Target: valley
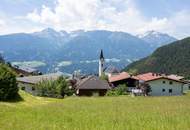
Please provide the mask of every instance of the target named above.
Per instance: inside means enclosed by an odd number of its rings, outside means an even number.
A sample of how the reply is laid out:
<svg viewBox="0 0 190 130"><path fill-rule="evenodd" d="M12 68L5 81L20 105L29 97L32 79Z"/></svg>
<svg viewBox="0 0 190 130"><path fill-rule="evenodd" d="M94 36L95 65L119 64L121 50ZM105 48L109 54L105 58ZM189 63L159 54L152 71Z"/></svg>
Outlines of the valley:
<svg viewBox="0 0 190 130"><path fill-rule="evenodd" d="M102 30L87 31L81 30L71 32L61 31L56 31L50 28L48 28L38 32L30 33L22 33L0 36L0 51L4 57L6 61L10 62L14 65L33 67L45 73L60 71L68 73L72 73L76 70L79 70L83 73L89 74L93 73L96 74L98 69L98 56L101 49L103 49L105 54L107 67L110 66L114 66L121 70L130 63L139 59L147 56L153 52L160 44L167 44L176 39L166 34L155 32L149 33L140 38L124 32L114 32ZM154 44L153 41L147 42L149 40L144 37L152 37L151 40L154 39ZM160 43L160 40L163 36L163 39Z"/></svg>

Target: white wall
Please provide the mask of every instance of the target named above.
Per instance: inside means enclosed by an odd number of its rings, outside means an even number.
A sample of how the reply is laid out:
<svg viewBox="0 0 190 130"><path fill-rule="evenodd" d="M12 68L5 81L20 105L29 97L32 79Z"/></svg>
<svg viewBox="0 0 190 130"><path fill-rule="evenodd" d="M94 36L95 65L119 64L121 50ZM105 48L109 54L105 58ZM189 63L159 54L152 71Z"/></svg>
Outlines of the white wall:
<svg viewBox="0 0 190 130"><path fill-rule="evenodd" d="M189 90L190 90L189 88L190 84L188 83L189 84L184 84L183 88L183 92L185 92Z"/></svg>
<svg viewBox="0 0 190 130"><path fill-rule="evenodd" d="M37 95L38 93L37 89L36 89L35 85L27 84L28 83L23 83L19 82L18 85L21 90L23 86L24 88L23 92L24 91L25 91L33 95Z"/></svg>
<svg viewBox="0 0 190 130"><path fill-rule="evenodd" d="M157 79L159 80L155 80L147 82L150 86L152 91L151 91L150 95L155 96L163 96L178 95L182 95L183 93L183 83L177 82L172 80L166 79ZM169 89L172 89L172 93L169 93ZM173 83L171 84L170 85L170 80ZM163 92L163 89L165 89L165 92ZM165 81L165 83L162 82Z"/></svg>

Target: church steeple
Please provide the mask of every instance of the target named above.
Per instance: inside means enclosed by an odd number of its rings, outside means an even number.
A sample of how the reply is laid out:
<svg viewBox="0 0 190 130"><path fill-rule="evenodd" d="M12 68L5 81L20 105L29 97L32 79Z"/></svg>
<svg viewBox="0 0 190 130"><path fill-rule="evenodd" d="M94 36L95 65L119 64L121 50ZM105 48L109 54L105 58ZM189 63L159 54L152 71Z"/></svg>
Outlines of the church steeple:
<svg viewBox="0 0 190 130"><path fill-rule="evenodd" d="M103 51L102 49L100 53L99 66L99 77L101 77L103 73L104 64L104 60Z"/></svg>
<svg viewBox="0 0 190 130"><path fill-rule="evenodd" d="M100 59L104 59L103 52L103 50L101 48Z"/></svg>

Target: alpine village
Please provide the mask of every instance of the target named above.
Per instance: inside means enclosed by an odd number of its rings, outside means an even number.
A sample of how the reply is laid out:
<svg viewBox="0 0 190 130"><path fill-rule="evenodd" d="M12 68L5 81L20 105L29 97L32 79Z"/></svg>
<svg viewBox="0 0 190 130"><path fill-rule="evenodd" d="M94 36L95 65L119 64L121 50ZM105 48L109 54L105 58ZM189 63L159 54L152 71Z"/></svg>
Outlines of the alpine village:
<svg viewBox="0 0 190 130"><path fill-rule="evenodd" d="M173 0L169 1L163 0L81 0L39 0L35 1L29 0L2 0L0 6L0 130L190 130L190 0Z"/></svg>
<svg viewBox="0 0 190 130"><path fill-rule="evenodd" d="M24 67L26 68L20 68L16 66L10 67L17 73L18 77L16 79L20 89L25 91L33 95L38 96L56 96L53 91L49 90L45 91L44 88L39 88L37 87L39 83L46 85L45 81L46 82L52 82L57 80L61 77L65 78L66 82L68 82L68 88L73 94L71 95L84 96L94 96L92 95L101 96L119 94L131 94L135 96L163 96L182 95L190 88L189 81L182 76L175 74L156 73L152 72L143 73L138 75L133 75L129 73L124 71L120 72L117 68L113 67L109 67L108 69L105 69L104 62L105 62L103 52L101 49L99 60L99 70L98 75L82 75L76 72L71 75L73 76L65 76L60 72L55 73L43 74L37 70L30 68ZM63 94L59 95L64 97L66 93L63 92Z"/></svg>
<svg viewBox="0 0 190 130"><path fill-rule="evenodd" d="M34 97L41 98L53 98L61 100L64 100L72 96L75 101L77 96L85 99L85 97L97 98L98 97L110 97L116 99L120 97L129 97L133 98L137 97L176 97L181 96L190 97L186 95L188 95L190 88L190 84L189 75L190 73L188 68L177 68L176 64L168 65L168 69L165 65L167 64L168 60L165 55L159 59L158 57L156 62L152 63L151 58L157 56L153 56L161 50L162 52L164 49L174 45L179 47L179 44L185 44L189 46L190 42L189 38L177 41L159 48L149 56L140 60L134 62L130 64L125 68L120 70L116 67L108 64L106 64L106 59L104 55L104 51L102 49L98 50L99 53L98 62L96 62L98 72L93 74L84 74L77 70L70 74L58 71L53 73L44 73L34 68L27 66L21 66L15 65L10 62L6 61L1 54L0 61L1 59L0 68L0 99L3 101L9 101L13 102L23 100L22 96L24 93ZM177 56L173 53L178 53L174 48L174 52L168 52L168 56ZM169 66L173 66L177 71L172 70ZM186 47L181 48L184 49L183 53L186 53ZM190 55L188 50L188 56L185 57L185 59ZM186 66L187 62L182 65ZM173 62L175 62L176 58ZM182 62L182 61L176 60Z"/></svg>

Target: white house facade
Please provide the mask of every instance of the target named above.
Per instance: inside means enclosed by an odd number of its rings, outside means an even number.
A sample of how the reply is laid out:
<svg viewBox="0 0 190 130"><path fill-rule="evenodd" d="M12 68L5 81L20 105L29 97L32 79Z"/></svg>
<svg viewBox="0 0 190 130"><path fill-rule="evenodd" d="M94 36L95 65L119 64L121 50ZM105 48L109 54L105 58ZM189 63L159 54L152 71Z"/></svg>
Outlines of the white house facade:
<svg viewBox="0 0 190 130"><path fill-rule="evenodd" d="M190 91L190 83L189 82L185 84L184 84L183 88L183 92L185 92Z"/></svg>
<svg viewBox="0 0 190 130"><path fill-rule="evenodd" d="M150 85L151 89L150 95L153 96L165 96L178 95L182 95L183 93L183 89L184 83L180 81L175 80L163 77L159 78L153 80L147 81L146 82Z"/></svg>
<svg viewBox="0 0 190 130"><path fill-rule="evenodd" d="M182 76L172 75L168 75L156 73L148 72L150 73L141 74L136 76L140 79L138 80L140 80L147 83L151 88L151 92L149 94L152 96L165 96L178 95L182 95L184 91L184 84L185 86L186 82L182 80L183 78Z"/></svg>

